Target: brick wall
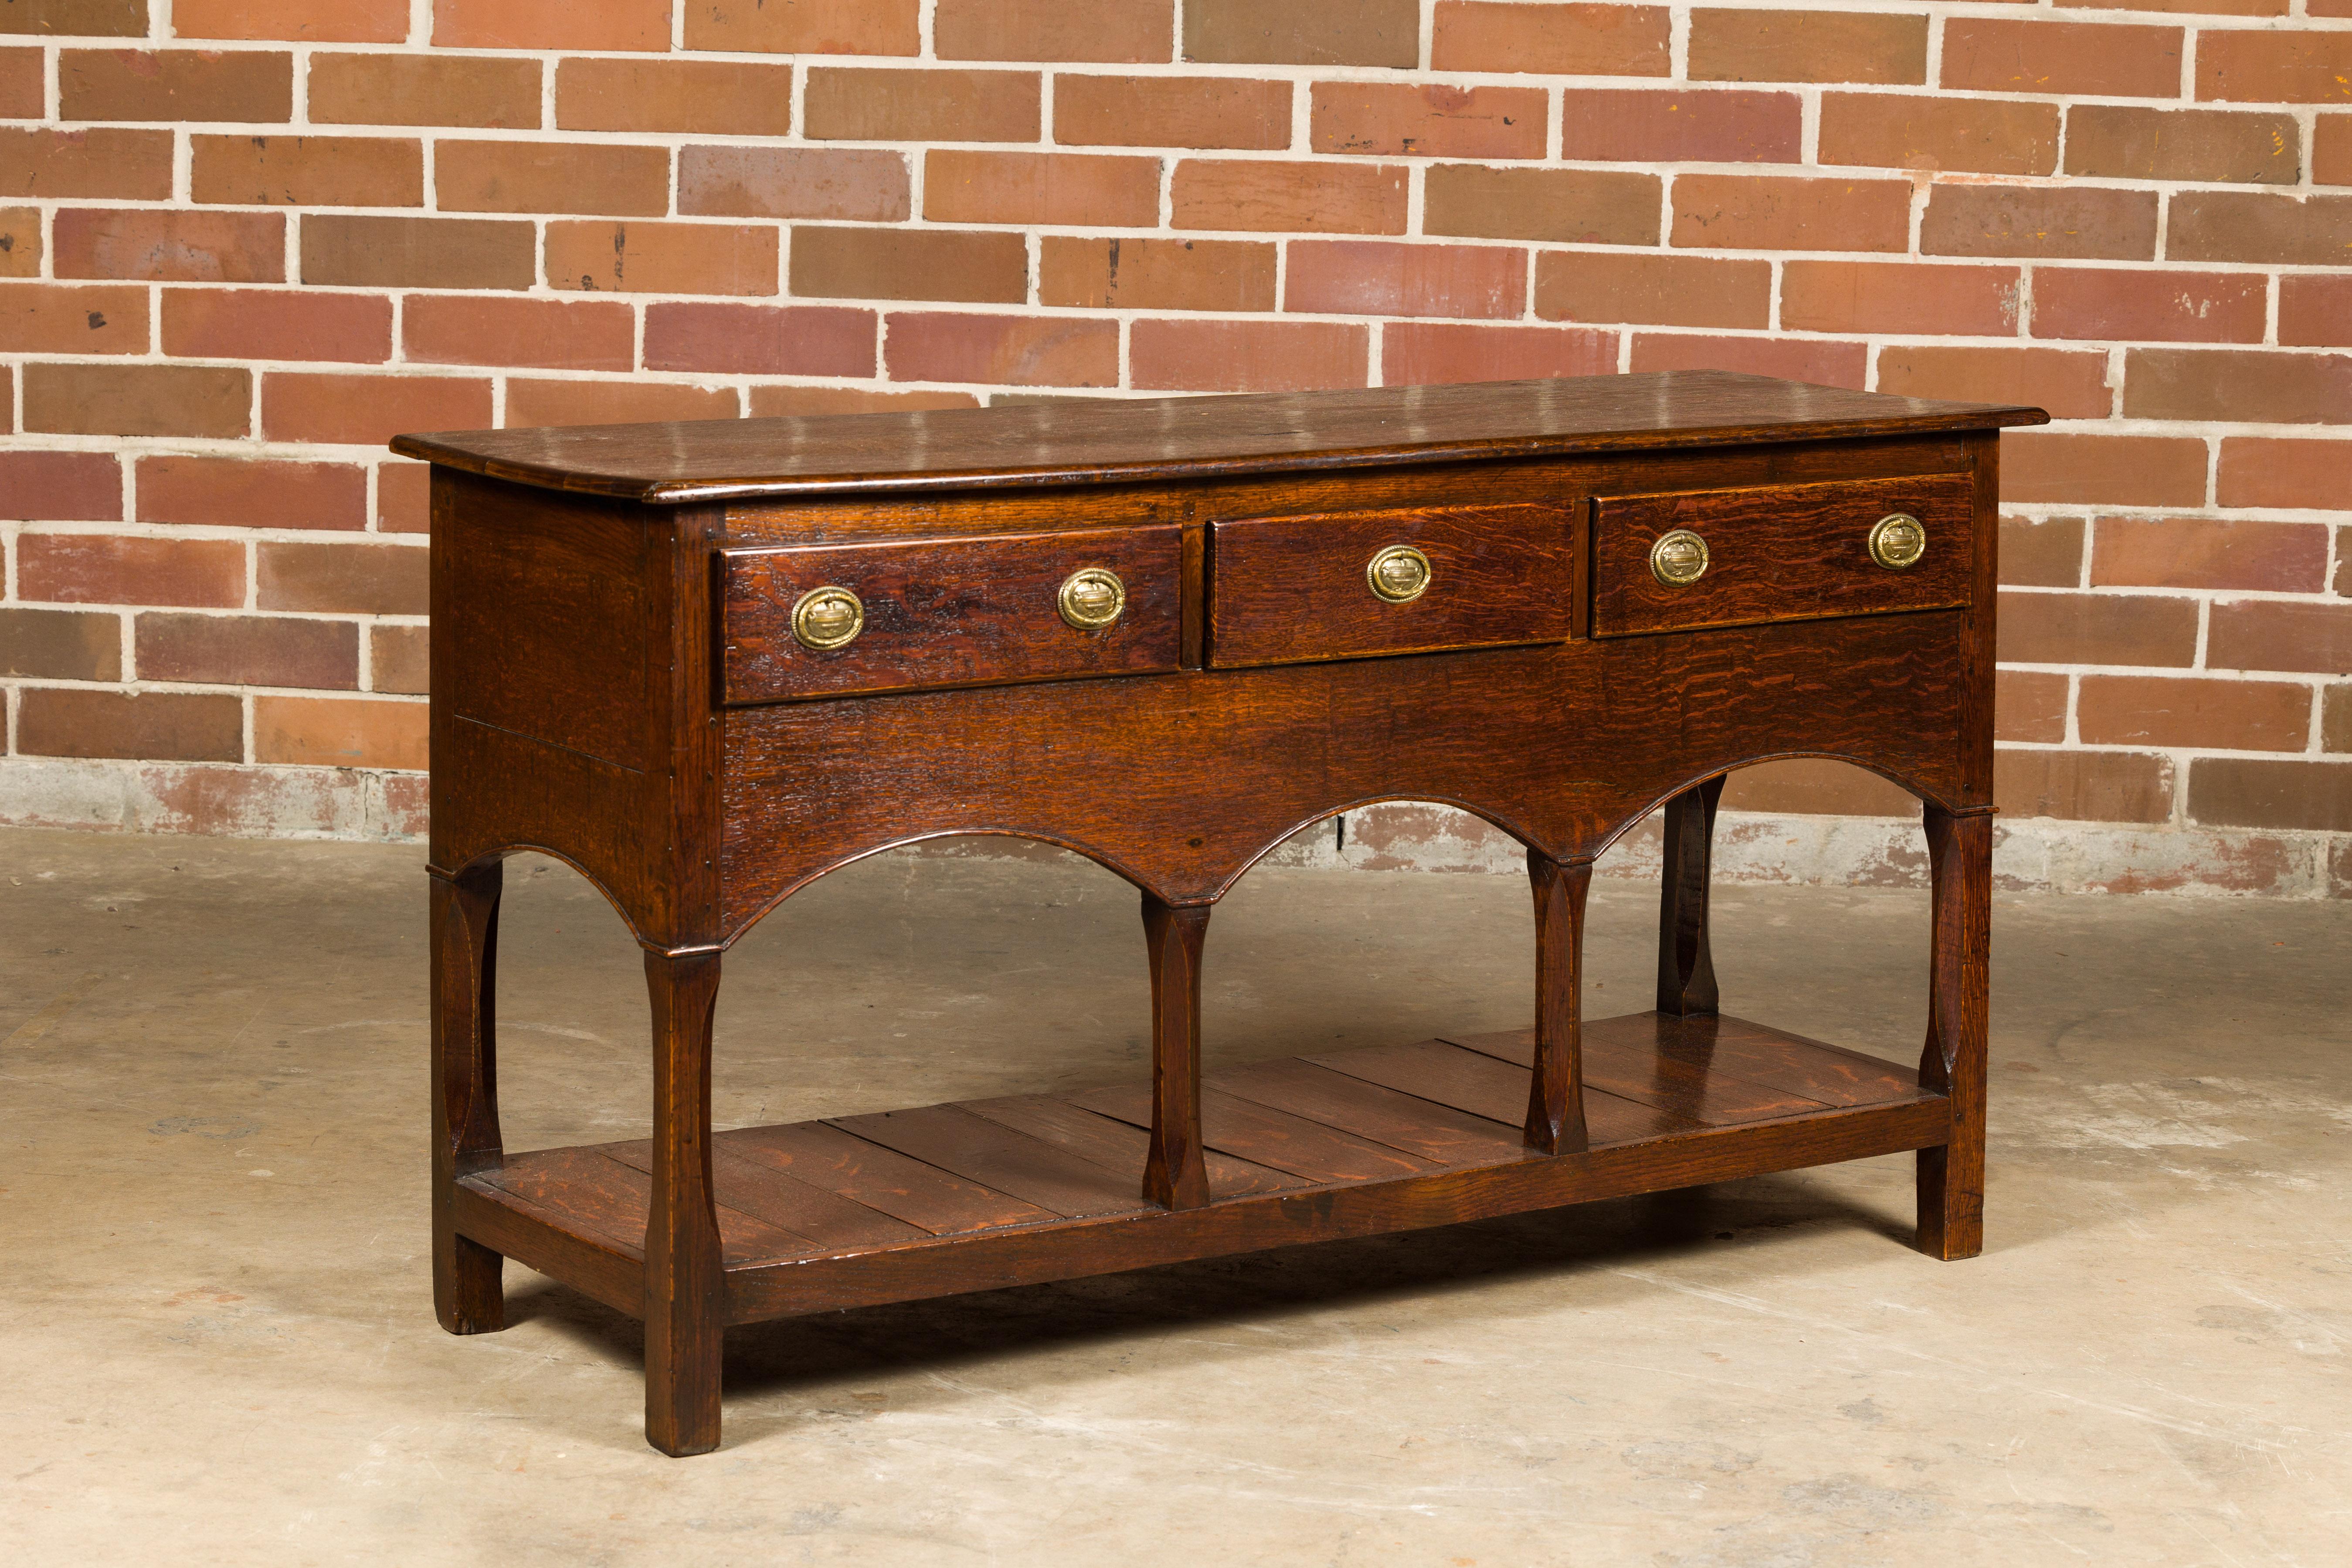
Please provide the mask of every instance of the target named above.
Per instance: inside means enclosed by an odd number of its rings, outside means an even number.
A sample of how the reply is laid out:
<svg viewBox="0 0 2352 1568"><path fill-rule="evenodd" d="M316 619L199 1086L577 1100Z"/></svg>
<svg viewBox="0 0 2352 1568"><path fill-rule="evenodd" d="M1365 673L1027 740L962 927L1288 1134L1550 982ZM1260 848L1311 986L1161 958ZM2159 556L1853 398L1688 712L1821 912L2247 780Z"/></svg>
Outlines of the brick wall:
<svg viewBox="0 0 2352 1568"><path fill-rule="evenodd" d="M257 831L413 832L425 748L422 472L380 449L400 429L952 406L1032 397L1216 392L1719 366L1918 395L2040 402L2059 423L2007 438L2000 793L2011 833L2107 847L2054 883L2343 891L2352 881L2352 0L2163 0L1764 6L1326 0L0 0L0 514L7 553L0 658L8 695L0 818ZM1733 802L1778 820L1905 809L1891 789L1848 771L1798 764L1741 776Z"/></svg>

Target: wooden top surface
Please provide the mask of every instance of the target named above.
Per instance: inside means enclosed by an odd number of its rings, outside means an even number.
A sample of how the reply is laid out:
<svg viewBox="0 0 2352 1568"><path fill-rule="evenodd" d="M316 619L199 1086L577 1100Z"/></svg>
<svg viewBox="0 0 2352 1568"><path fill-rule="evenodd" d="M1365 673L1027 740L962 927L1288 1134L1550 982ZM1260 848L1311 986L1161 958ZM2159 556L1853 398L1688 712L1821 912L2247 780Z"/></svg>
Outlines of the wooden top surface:
<svg viewBox="0 0 2352 1568"><path fill-rule="evenodd" d="M940 411L533 428L399 436L394 451L475 473L548 488L665 504L877 491L1069 485L1638 449L1971 430L2047 422L2044 412L2032 407L1928 401L1714 371L1414 387L1136 400L1105 399Z"/></svg>

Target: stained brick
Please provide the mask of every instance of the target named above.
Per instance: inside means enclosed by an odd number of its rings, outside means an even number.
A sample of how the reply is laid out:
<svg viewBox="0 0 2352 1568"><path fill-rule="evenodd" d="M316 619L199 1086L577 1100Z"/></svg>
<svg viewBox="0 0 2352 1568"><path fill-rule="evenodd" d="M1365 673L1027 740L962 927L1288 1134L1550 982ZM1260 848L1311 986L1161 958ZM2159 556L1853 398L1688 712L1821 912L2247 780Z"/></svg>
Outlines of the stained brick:
<svg viewBox="0 0 2352 1568"><path fill-rule="evenodd" d="M791 130L792 68L786 64L593 58L571 58L558 63L556 80L556 125L564 129L610 132L673 132L782 137Z"/></svg>
<svg viewBox="0 0 2352 1568"><path fill-rule="evenodd" d="M2016 332L2021 277L2016 268L1924 264L1794 260L1784 263L1780 323L1782 329L1805 331L1893 334L2010 335Z"/></svg>
<svg viewBox="0 0 2352 1568"><path fill-rule="evenodd" d="M1065 153L934 150L926 156L924 214L932 222L1146 227L1157 225L1160 163L1154 158Z"/></svg>
<svg viewBox="0 0 2352 1568"><path fill-rule="evenodd" d="M594 143L508 142L444 139L436 147L436 190L443 210L528 213L584 213L620 216L658 216L669 207L669 154L667 148Z"/></svg>
<svg viewBox="0 0 2352 1568"><path fill-rule="evenodd" d="M0 207L0 279L39 277L43 261L42 215L37 207Z"/></svg>
<svg viewBox="0 0 2352 1568"><path fill-rule="evenodd" d="M246 596L245 545L234 541L27 532L17 542L17 598L36 602L138 605L227 608L242 605Z"/></svg>
<svg viewBox="0 0 2352 1568"><path fill-rule="evenodd" d="M149 331L146 289L127 286L84 286L9 282L0 284L0 353L137 354L146 353Z"/></svg>
<svg viewBox="0 0 2352 1568"><path fill-rule="evenodd" d="M87 689L31 688L22 692L17 724L17 750L22 754L88 758L126 758L160 761L236 762L243 759L243 710L240 699L231 694L167 693L121 693Z"/></svg>
<svg viewBox="0 0 2352 1568"><path fill-rule="evenodd" d="M1579 328L1513 326L1425 321L1395 321L1382 327L1382 384L1404 385L1604 374L1615 372L1619 345L1616 333Z"/></svg>
<svg viewBox="0 0 2352 1568"><path fill-rule="evenodd" d="M300 234L302 281L306 284L402 289L529 289L537 279L537 237L530 222L399 216L305 215Z"/></svg>
<svg viewBox="0 0 2352 1568"><path fill-rule="evenodd" d="M1366 315L1511 319L1523 313L1527 300L1528 252L1514 247L1430 245L1355 240L1297 241L1289 245L1284 304L1290 311Z"/></svg>
<svg viewBox="0 0 2352 1568"><path fill-rule="evenodd" d="M752 216L895 223L910 216L910 177L904 155L895 151L731 145L686 147L680 151L678 211L688 216Z"/></svg>
<svg viewBox="0 0 2352 1568"><path fill-rule="evenodd" d="M149 32L148 0L10 0L6 9L0 12L0 34L141 37Z"/></svg>
<svg viewBox="0 0 2352 1568"><path fill-rule="evenodd" d="M2190 762L2188 813L2195 821L2225 826L2352 833L2352 763L2337 762L2242 759L2204 757Z"/></svg>
<svg viewBox="0 0 2352 1568"><path fill-rule="evenodd" d="M406 0L173 0L173 32L180 38L257 40L281 40L302 43L402 43L409 32L410 10Z"/></svg>
<svg viewBox="0 0 2352 1568"><path fill-rule="evenodd" d="M1225 78L1122 77L1060 73L1055 84L1055 141L1065 144L1272 150L1288 147L1291 140L1291 84L1286 81Z"/></svg>
<svg viewBox="0 0 2352 1568"><path fill-rule="evenodd" d="M376 529L390 533L429 533L430 466L423 463L390 460L377 466Z"/></svg>
<svg viewBox="0 0 2352 1568"><path fill-rule="evenodd" d="M1495 169L1470 163L1431 167L1425 179L1423 228L1428 234L1524 239L1578 244L1655 245L1659 237L1660 180L1650 174L1553 169Z"/></svg>
<svg viewBox="0 0 2352 1568"><path fill-rule="evenodd" d="M979 406L979 397L971 393L940 390L914 390L799 386L758 386L751 389L751 414L756 417L816 416L885 411L908 412Z"/></svg>
<svg viewBox="0 0 2352 1568"><path fill-rule="evenodd" d="M2039 749L2002 748L1995 753L1994 796L2000 812L2011 817L2049 817L2086 821L2160 823L2169 819L2172 797L2169 773L2161 758L2149 753Z"/></svg>
<svg viewBox="0 0 2352 1568"><path fill-rule="evenodd" d="M2283 195L2187 191L2171 196L2166 249L2170 259L2343 266L2352 255L2352 196L2314 196L2301 200Z"/></svg>
<svg viewBox="0 0 2352 1568"><path fill-rule="evenodd" d="M391 357L392 301L381 295L298 290L174 289L163 291L162 340L163 353L173 357L380 363Z"/></svg>
<svg viewBox="0 0 2352 1568"><path fill-rule="evenodd" d="M1979 16L1954 16L1947 22L1943 37L1941 83L1947 87L1994 92L2172 98L2180 96L2184 32L2178 27L2044 22ZM2208 48L2218 35L2207 33L2200 48Z"/></svg>
<svg viewBox="0 0 2352 1568"><path fill-rule="evenodd" d="M905 69L816 67L809 69L803 94L804 135L810 139L885 142L1034 142L1040 137L1041 79L1034 72L940 68Z"/></svg>
<svg viewBox="0 0 2352 1568"><path fill-rule="evenodd" d="M1771 265L1766 260L1732 260L1678 256L1546 251L1538 253L1534 297L1536 315L1548 320L1598 322L1627 322L1713 328L1762 328L1769 325L1771 309Z"/></svg>
<svg viewBox="0 0 2352 1568"><path fill-rule="evenodd" d="M1133 324L1129 350L1130 381L1138 388L1166 391L1229 392L1284 391L1365 385L1369 364L1369 329L1346 323L1143 319Z"/></svg>
<svg viewBox="0 0 2352 1568"><path fill-rule="evenodd" d="M119 616L110 614L64 611L0 605L0 677L101 681L121 679L121 624Z"/></svg>
<svg viewBox="0 0 2352 1568"><path fill-rule="evenodd" d="M2342 509L2346 500L2347 475L2352 475L2352 440L2249 437L2229 437L2221 441L2218 469L2216 504L2226 507L2323 510Z"/></svg>
<svg viewBox="0 0 2352 1568"><path fill-rule="evenodd" d="M996 316L919 312L892 315L887 326L884 357L890 379L1053 386L1113 386L1118 380L1118 329L1116 321L1083 317Z"/></svg>
<svg viewBox="0 0 2352 1568"><path fill-rule="evenodd" d="M0 518L14 521L114 521L123 516L121 472L116 458L103 453L0 450Z"/></svg>
<svg viewBox="0 0 2352 1568"><path fill-rule="evenodd" d="M176 455L141 458L136 470L136 514L139 521L162 524L358 531L366 526L366 471L352 464L204 456Z"/></svg>
<svg viewBox="0 0 2352 1568"><path fill-rule="evenodd" d="M1630 355L1630 370L1640 373L1704 368L1779 377L1817 384L1861 388L1865 377L1867 351L1864 343L1758 337L1636 333Z"/></svg>
<svg viewBox="0 0 2352 1568"><path fill-rule="evenodd" d="M2325 276L2283 276L2280 279L2278 341L2284 345L2352 346L2352 273Z"/></svg>
<svg viewBox="0 0 2352 1568"><path fill-rule="evenodd" d="M1812 249L1901 252L1908 245L1910 186L1906 182L1756 177L1742 175L1682 174L1674 181L1672 244L1677 247L1738 249Z"/></svg>
<svg viewBox="0 0 2352 1568"><path fill-rule="evenodd" d="M2268 102L2305 102L2335 105L2352 103L2352 33L2312 28L2297 30L2208 30L2200 35L2196 68L2196 95L2200 100Z"/></svg>
<svg viewBox="0 0 2352 1568"><path fill-rule="evenodd" d="M2102 518L2096 522L2091 579L2093 584L2179 588L2312 593L2325 591L2330 530L2324 524L2186 519Z"/></svg>
<svg viewBox="0 0 2352 1568"><path fill-rule="evenodd" d="M2006 515L2000 520L2000 581L2006 585L2074 587L2082 582L2085 519L2066 517L2035 520Z"/></svg>
<svg viewBox="0 0 2352 1568"><path fill-rule="evenodd" d="M157 436L232 438L248 435L252 382L247 370L195 364L27 364L23 371L23 427L29 432L118 436Z"/></svg>
<svg viewBox="0 0 2352 1568"><path fill-rule="evenodd" d="M2172 110L2122 105L2076 104L2068 113L2066 172L2095 177L2199 182L2238 182L2293 184L2299 175L2300 132L2293 118L2285 114Z"/></svg>
<svg viewBox="0 0 2352 1568"><path fill-rule="evenodd" d="M563 289L723 295L772 295L778 291L781 237L773 226L649 222L550 222L547 234L546 266L550 288Z"/></svg>
<svg viewBox="0 0 2352 1568"><path fill-rule="evenodd" d="M1085 309L1263 311L1276 309L1276 246L1267 243L1133 237L1105 238L1048 237L1042 241L1038 298L1045 306Z"/></svg>
<svg viewBox="0 0 2352 1568"><path fill-rule="evenodd" d="M313 206L420 206L424 198L423 151L416 140L362 137L280 135L257 137L193 135L191 192L198 203Z"/></svg>
<svg viewBox="0 0 2352 1568"><path fill-rule="evenodd" d="M1487 0L1440 0L1435 8L1432 49L1432 68L1442 71L1521 72L1584 76L1607 75L1664 77L1670 70L1671 14L1667 6L1608 4L1549 4L1491 3Z"/></svg>
<svg viewBox="0 0 2352 1568"><path fill-rule="evenodd" d="M831 55L914 56L919 52L919 0L784 0L771 5L762 0L712 0L686 6L685 45L689 50Z"/></svg>
<svg viewBox="0 0 2352 1568"><path fill-rule="evenodd" d="M2126 417L2183 420L2279 423L2352 424L2352 356L2293 353L2255 350L2147 349L2131 351L2126 359L2123 412Z"/></svg>
<svg viewBox="0 0 2352 1568"><path fill-rule="evenodd" d="M2307 672L2341 677L2352 674L2352 604L2259 600L2217 603L2211 610L2206 662L2210 668Z"/></svg>
<svg viewBox="0 0 2352 1568"><path fill-rule="evenodd" d="M381 446L401 433L483 428L491 423L490 383L487 379L465 377L271 372L262 379L262 434L270 440Z"/></svg>
<svg viewBox="0 0 2352 1568"><path fill-rule="evenodd" d="M1996 739L2001 741L2051 743L2063 742L2066 736L2069 678L2054 673L1997 669L1995 675Z"/></svg>
<svg viewBox="0 0 2352 1568"><path fill-rule="evenodd" d="M1562 97L1560 157L1579 161L1796 163L1801 160L1801 101L1792 93L1723 89L1690 91L1628 89L1567 90Z"/></svg>
<svg viewBox="0 0 2352 1568"><path fill-rule="evenodd" d="M462 56L323 53L312 56L307 81L308 113L312 122L535 130L541 124L541 65L537 59Z"/></svg>
<svg viewBox="0 0 2352 1568"><path fill-rule="evenodd" d="M58 64L60 121L283 122L292 114L292 55L268 51L69 49L60 50Z"/></svg>
<svg viewBox="0 0 2352 1568"><path fill-rule="evenodd" d="M2267 295L2265 279L2258 276L2175 271L2045 268L2037 269L2033 285L2032 331L2036 337L2126 341L2261 342L2265 331Z"/></svg>
<svg viewBox="0 0 2352 1568"><path fill-rule="evenodd" d="M560 301L533 299L442 295L416 297L406 301L402 317L404 357L421 363L550 368L591 371L627 371L635 368L635 312L625 302Z"/></svg>
<svg viewBox="0 0 2352 1568"><path fill-rule="evenodd" d="M1324 81L1312 87L1310 139L1315 152L1355 155L1521 159L1540 158L1545 153L1547 99L1542 89Z"/></svg>
<svg viewBox="0 0 2352 1568"><path fill-rule="evenodd" d="M421 546L262 542L257 551L257 604L266 610L423 616L428 608L427 551Z"/></svg>
<svg viewBox="0 0 2352 1568"><path fill-rule="evenodd" d="M1027 295L1027 252L1024 238L1014 233L840 227L798 227L793 233L790 291L798 296L1021 303Z"/></svg>
<svg viewBox="0 0 2352 1568"><path fill-rule="evenodd" d="M1171 181L1172 225L1181 229L1402 234L1407 216L1407 171L1395 165L1337 165L1299 162L1185 160L1178 164Z"/></svg>
<svg viewBox="0 0 2352 1568"><path fill-rule="evenodd" d="M425 695L430 691L429 633L426 627L377 623L368 626L370 690L394 694Z"/></svg>
<svg viewBox="0 0 2352 1568"><path fill-rule="evenodd" d="M667 51L671 41L669 0L432 0L432 44L444 48L561 49L588 51Z"/></svg>
<svg viewBox="0 0 2352 1568"><path fill-rule="evenodd" d="M358 685L358 627L355 622L286 617L147 613L134 618L137 667L142 680L272 687L352 689Z"/></svg>
<svg viewBox="0 0 2352 1568"><path fill-rule="evenodd" d="M254 754L257 763L342 767L423 770L428 765L427 703L385 700L261 696L254 702Z"/></svg>
<svg viewBox="0 0 2352 1568"><path fill-rule="evenodd" d="M1174 0L939 0L934 19L935 55L942 59L1121 62L1165 62L1172 57L1174 26Z"/></svg>
<svg viewBox="0 0 2352 1568"><path fill-rule="evenodd" d="M504 425L512 427L733 418L740 412L734 389L641 381L569 381L514 378L508 383Z"/></svg>
<svg viewBox="0 0 2352 1568"><path fill-rule="evenodd" d="M57 277L203 282L272 282L284 280L285 218L279 214L186 212L119 208L88 209L68 208L58 211L53 221L54 270Z"/></svg>
<svg viewBox="0 0 2352 1568"><path fill-rule="evenodd" d="M1183 14L1182 58L1193 61L1413 68L1420 58L1419 0L1187 0Z"/></svg>
<svg viewBox="0 0 2352 1568"><path fill-rule="evenodd" d="M2199 605L2192 600L2163 596L2073 593L2004 593L1999 602L1999 657L2003 663L2189 668L2196 660Z"/></svg>
<svg viewBox="0 0 2352 1568"><path fill-rule="evenodd" d="M2205 505L2208 449L2201 438L2024 431L2004 433L2001 441L2003 500L2014 502L2157 507L2192 507Z"/></svg>
<svg viewBox="0 0 2352 1568"><path fill-rule="evenodd" d="M1691 16L1688 73L1692 79L1925 84L1928 18L1860 11L1822 12L1743 9L1696 9Z"/></svg>
<svg viewBox="0 0 2352 1568"><path fill-rule="evenodd" d="M0 196L47 199L168 200L172 194L173 134L171 131L100 127L69 130L0 127Z"/></svg>
<svg viewBox="0 0 2352 1568"><path fill-rule="evenodd" d="M877 315L871 310L834 307L781 307L699 302L650 304L646 312L644 363L647 370L721 374L867 377L876 372Z"/></svg>
<svg viewBox="0 0 2352 1568"><path fill-rule="evenodd" d="M1820 163L2016 175L2049 174L2056 169L2060 111L2055 105L1988 99L1935 99L1910 95L1830 93L1823 95L1820 130Z"/></svg>
<svg viewBox="0 0 2352 1568"><path fill-rule="evenodd" d="M2158 196L2156 193L2093 187L2021 187L1938 184L1933 191L1922 224L1920 247L1922 254L2018 258L2150 259L2155 254Z"/></svg>

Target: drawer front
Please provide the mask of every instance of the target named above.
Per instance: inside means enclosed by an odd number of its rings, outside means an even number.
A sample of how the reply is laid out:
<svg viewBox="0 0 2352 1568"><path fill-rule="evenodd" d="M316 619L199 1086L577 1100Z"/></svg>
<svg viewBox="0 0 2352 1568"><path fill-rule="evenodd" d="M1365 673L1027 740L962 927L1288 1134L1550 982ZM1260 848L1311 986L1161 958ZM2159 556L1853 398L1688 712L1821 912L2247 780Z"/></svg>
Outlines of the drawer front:
<svg viewBox="0 0 2352 1568"><path fill-rule="evenodd" d="M1164 671L1178 668L1181 638L1181 528L1171 525L1128 529L787 548L730 549L719 552L723 700L740 704L919 689ZM825 588L847 591L862 606L862 628L837 647L810 647L794 631L794 612L804 597ZM1061 612L1063 584L1086 569L1114 574L1125 595L1117 620L1099 627L1075 626ZM807 628L820 642L841 629L838 622ZM1100 613L1100 596L1076 605L1076 614Z"/></svg>
<svg viewBox="0 0 2352 1568"><path fill-rule="evenodd" d="M1575 513L1560 507L1515 504L1225 520L1213 524L1208 663L1215 668L1565 640L1570 634L1575 583ZM1402 603L1375 590L1370 573L1383 552L1417 552L1427 571L1425 587ZM1407 564L1407 577L1386 580L1392 595L1422 567Z"/></svg>
<svg viewBox="0 0 2352 1568"><path fill-rule="evenodd" d="M1964 606L1971 597L1974 537L1971 475L1956 473L1908 478L1593 498L1592 506L1594 637L1711 626ZM1924 552L1907 567L1891 568L1873 558L1872 531L1883 520L1900 514L1914 519L1924 531ZM1678 585L1663 581L1652 560L1660 540L1681 530L1696 535L1705 544L1706 567L1695 579ZM1686 549L1679 557L1685 573L1696 553Z"/></svg>

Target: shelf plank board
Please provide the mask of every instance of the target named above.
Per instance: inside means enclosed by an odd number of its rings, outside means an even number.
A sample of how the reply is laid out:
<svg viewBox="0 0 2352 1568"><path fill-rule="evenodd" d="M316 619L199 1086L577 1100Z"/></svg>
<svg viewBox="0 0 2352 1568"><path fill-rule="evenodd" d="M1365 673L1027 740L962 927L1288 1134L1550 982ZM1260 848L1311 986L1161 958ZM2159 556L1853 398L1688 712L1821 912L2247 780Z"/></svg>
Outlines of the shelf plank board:
<svg viewBox="0 0 2352 1568"><path fill-rule="evenodd" d="M1438 1039L1303 1058L1310 1063L1510 1126L1523 1126L1530 1090L1531 1068ZM1656 1106L1630 1101L1586 1085L1584 1103L1590 1138L1597 1145L1635 1142L1701 1126L1695 1118Z"/></svg>
<svg viewBox="0 0 2352 1568"><path fill-rule="evenodd" d="M1535 1156L1526 1146L1522 1127L1496 1121L1302 1060L1295 1058L1261 1063L1208 1078L1207 1083L1234 1096L1345 1131L1444 1165L1470 1164Z"/></svg>
<svg viewBox="0 0 2352 1568"><path fill-rule="evenodd" d="M821 1250L829 1252L918 1239L931 1233L740 1155L722 1131L713 1139L713 1176L718 1205L745 1213L808 1237ZM607 1152L639 1170L650 1171L651 1145L649 1141L610 1146ZM727 1217L721 1213L722 1235Z"/></svg>
<svg viewBox="0 0 2352 1568"><path fill-rule="evenodd" d="M1149 1207L1140 1195L1139 1182L1121 1184L1107 1171L1034 1137L951 1104L829 1120L826 1124L1002 1193L1006 1193L1066 1217L1135 1213Z"/></svg>
<svg viewBox="0 0 2352 1568"><path fill-rule="evenodd" d="M1291 1173L1316 1183L1360 1182L1414 1174L1436 1168L1435 1163L1387 1145L1206 1087L1202 1093L1202 1140L1206 1147ZM1148 1130L1151 1112L1150 1091L1144 1087L1097 1089L1072 1098L1074 1103Z"/></svg>
<svg viewBox="0 0 2352 1568"><path fill-rule="evenodd" d="M1139 1192L1150 1138L1146 1130L1050 1096L1024 1094L965 1103L961 1109L1046 1142L1111 1173L1126 1187ZM1204 1158L1213 1200L1294 1189L1307 1184L1298 1176L1211 1150Z"/></svg>
<svg viewBox="0 0 2352 1568"><path fill-rule="evenodd" d="M1858 1106L1919 1095L1916 1073L1892 1063L1738 1019L1706 1014L1678 1018L1650 1012L1587 1023L1583 1032L1588 1059L1603 1061L1621 1073L1630 1065L1655 1061L1658 1072L1682 1082L1704 1082L1717 1100L1709 1109L1727 1110L1739 1098L1734 1085L1777 1090L1819 1105ZM1465 1048L1522 1066L1532 1064L1532 1030L1449 1037ZM1778 1112L1766 1110L1729 1118L1744 1121L1803 1110L1802 1104Z"/></svg>
<svg viewBox="0 0 2352 1568"><path fill-rule="evenodd" d="M936 1236L1060 1218L1053 1211L911 1158L819 1121L791 1125L736 1130L720 1137L735 1152L751 1163L791 1174L803 1182L883 1212Z"/></svg>

